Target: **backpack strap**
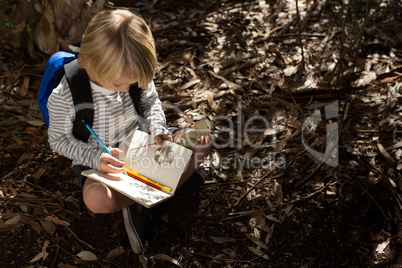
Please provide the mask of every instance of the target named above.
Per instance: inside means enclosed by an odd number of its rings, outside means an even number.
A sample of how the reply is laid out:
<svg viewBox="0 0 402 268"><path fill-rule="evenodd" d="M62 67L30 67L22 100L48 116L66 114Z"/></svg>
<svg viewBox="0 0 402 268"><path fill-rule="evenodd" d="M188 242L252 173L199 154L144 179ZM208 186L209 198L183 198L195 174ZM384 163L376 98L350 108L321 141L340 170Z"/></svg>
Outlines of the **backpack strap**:
<svg viewBox="0 0 402 268"><path fill-rule="evenodd" d="M130 86L129 94L132 99L134 106L135 109L138 115L142 116L142 111L141 106L140 106L142 89L140 87L139 89L138 83L135 83Z"/></svg>
<svg viewBox="0 0 402 268"><path fill-rule="evenodd" d="M92 94L88 75L84 69L79 68L77 59L76 59L64 65L64 73L70 88L75 109L75 120L73 124L73 133L74 137L85 142L87 142L90 135L90 132L82 122L83 119L91 128L94 120L94 108ZM132 99L135 109L138 115L142 115L142 111L140 105L142 89L138 87L138 82L130 86L129 94Z"/></svg>
<svg viewBox="0 0 402 268"><path fill-rule="evenodd" d="M76 59L64 65L64 69L67 81L69 85L71 92L74 104L75 112L75 120L73 124L73 135L78 139L87 142L90 135L90 132L82 122L83 119L88 125L92 127L94 118L94 108L92 94L90 85L89 78L85 70L78 67L78 63L77 59Z"/></svg>

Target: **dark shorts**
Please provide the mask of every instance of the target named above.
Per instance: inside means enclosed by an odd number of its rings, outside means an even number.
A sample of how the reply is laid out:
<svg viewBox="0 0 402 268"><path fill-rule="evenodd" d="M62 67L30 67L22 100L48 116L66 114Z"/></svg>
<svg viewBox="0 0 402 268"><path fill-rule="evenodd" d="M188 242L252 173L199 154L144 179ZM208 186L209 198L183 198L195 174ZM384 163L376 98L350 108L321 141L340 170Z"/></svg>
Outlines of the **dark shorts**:
<svg viewBox="0 0 402 268"><path fill-rule="evenodd" d="M81 165L74 165L72 168L73 172L75 173L78 178L78 184L81 189L83 189L83 187L87 178L87 177L84 176L80 174L82 173L80 172L91 169L90 167Z"/></svg>

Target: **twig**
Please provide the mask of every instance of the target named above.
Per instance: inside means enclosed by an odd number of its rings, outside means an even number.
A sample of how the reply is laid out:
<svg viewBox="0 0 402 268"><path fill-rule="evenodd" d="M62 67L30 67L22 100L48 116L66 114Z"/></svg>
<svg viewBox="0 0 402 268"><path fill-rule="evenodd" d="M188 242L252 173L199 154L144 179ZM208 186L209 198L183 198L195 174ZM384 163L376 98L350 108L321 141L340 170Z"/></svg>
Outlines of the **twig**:
<svg viewBox="0 0 402 268"><path fill-rule="evenodd" d="M65 226L78 241L92 249L95 250L95 248L93 246L79 238L68 226Z"/></svg>
<svg viewBox="0 0 402 268"><path fill-rule="evenodd" d="M382 170L370 163L370 162L366 157L361 147L353 136L348 132L346 132L349 136L354 142L357 146L359 151L360 152L363 159L364 160L359 159L358 157L353 154L351 155L355 157L355 159L364 164L374 172L384 179L390 190L394 196L398 204L400 210L401 208L402 210L402 198L400 194L395 190L388 177L386 173Z"/></svg>
<svg viewBox="0 0 402 268"><path fill-rule="evenodd" d="M302 180L296 183L296 185L297 187L305 183L306 182L319 171L322 166L324 162L325 161L321 161L312 172L308 175Z"/></svg>
<svg viewBox="0 0 402 268"><path fill-rule="evenodd" d="M298 5L298 0L296 0L296 10L297 18L298 34L299 44L301 49L302 63L302 70L305 71L305 64L304 53L302 39L301 34L300 17Z"/></svg>
<svg viewBox="0 0 402 268"><path fill-rule="evenodd" d="M240 197L234 205L235 206L237 206L242 199L256 186L264 179L271 174L274 169L271 169L268 173L263 176L251 187Z"/></svg>
<svg viewBox="0 0 402 268"><path fill-rule="evenodd" d="M358 185L370 198L375 204L379 209L383 215L384 217L384 218L388 219L388 217L384 212L383 210L375 200L369 193L366 189L364 189L358 182Z"/></svg>
<svg viewBox="0 0 402 268"><path fill-rule="evenodd" d="M317 190L312 193L298 199L284 203L272 206L273 207L266 208L261 210L253 211L238 212L242 214L240 215L234 216L225 218L220 220L221 221L230 220L243 217L248 216L259 214L262 212L264 212L272 210L276 208L277 208L294 204L297 202L304 200L305 200L314 196L327 188L333 181L333 179L331 179L327 184L321 187Z"/></svg>
<svg viewBox="0 0 402 268"><path fill-rule="evenodd" d="M339 58L334 70L331 74L331 78L329 80L330 84L332 84L332 82L335 78L335 81L342 72L342 60L345 55L344 47L345 31L347 18L349 17L351 6L353 2L354 1L349 1L346 14L345 15L342 27L342 30L340 44L341 47L340 48Z"/></svg>
<svg viewBox="0 0 402 268"><path fill-rule="evenodd" d="M196 255L209 258L220 261L227 261L232 262L246 263L255 264L253 262L259 259L265 254L267 253L268 249L266 249L264 253L262 255L249 260L231 259L227 258L223 258L211 256L204 254L193 252L191 252L195 255Z"/></svg>
<svg viewBox="0 0 402 268"><path fill-rule="evenodd" d="M59 241L58 233L56 231L56 246L57 244L56 248L57 248L56 250L55 257L54 257L52 262L50 266L50 268L52 268L56 267L60 252Z"/></svg>

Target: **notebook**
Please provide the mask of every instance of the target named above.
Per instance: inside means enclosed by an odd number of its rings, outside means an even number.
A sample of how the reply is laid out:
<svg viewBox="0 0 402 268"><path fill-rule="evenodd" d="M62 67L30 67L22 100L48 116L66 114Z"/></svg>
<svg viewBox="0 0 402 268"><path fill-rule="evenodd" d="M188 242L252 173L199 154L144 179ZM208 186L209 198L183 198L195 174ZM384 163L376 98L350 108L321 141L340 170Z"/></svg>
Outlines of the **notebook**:
<svg viewBox="0 0 402 268"><path fill-rule="evenodd" d="M165 187L158 189L128 175L123 173L113 173L105 174L93 169L82 172L82 175L103 183L148 208L156 205L172 197L177 189L178 183L183 172L187 166L192 154L192 150L169 141L164 141L162 148L158 149L168 153L162 154L166 157L155 157L155 152L157 148L151 135L136 129L135 131L122 141L119 147L124 153L116 157L125 162L128 169L133 171L143 177ZM165 190L168 187L171 191Z"/></svg>

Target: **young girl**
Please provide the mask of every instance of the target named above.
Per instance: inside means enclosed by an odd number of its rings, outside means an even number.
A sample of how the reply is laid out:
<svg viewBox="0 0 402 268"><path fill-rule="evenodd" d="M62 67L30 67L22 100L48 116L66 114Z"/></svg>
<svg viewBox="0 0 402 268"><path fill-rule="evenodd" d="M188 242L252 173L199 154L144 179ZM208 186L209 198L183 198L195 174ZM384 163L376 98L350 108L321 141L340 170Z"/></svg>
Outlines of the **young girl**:
<svg viewBox="0 0 402 268"><path fill-rule="evenodd" d="M164 140L172 141L173 137L166 127L165 117L162 108L153 80L157 60L153 36L145 21L139 15L127 10L115 10L98 13L91 21L83 37L78 63L79 67L85 69L90 81L94 108L94 120L92 128L113 154L123 153L115 147L136 128L151 133L155 138L155 143L160 146ZM125 163L104 152L102 148L92 135L87 142L76 139L72 133L75 112L71 92L64 76L60 83L53 91L48 101L49 117L50 121L48 130L49 142L52 149L72 160L73 169L79 179L80 186L83 190L83 199L88 209L95 213L113 213L123 209L124 221L132 249L136 254L143 250L144 236L151 217L150 212L130 199L103 184L82 176L81 171L94 168L105 173L122 172ZM197 168L200 163L210 151L210 140L206 137L202 137L199 143L193 149L193 156L179 182L179 187L190 178L203 179ZM146 124L143 124L144 120L140 120L129 94L130 85L136 83L142 90L140 103Z"/></svg>

